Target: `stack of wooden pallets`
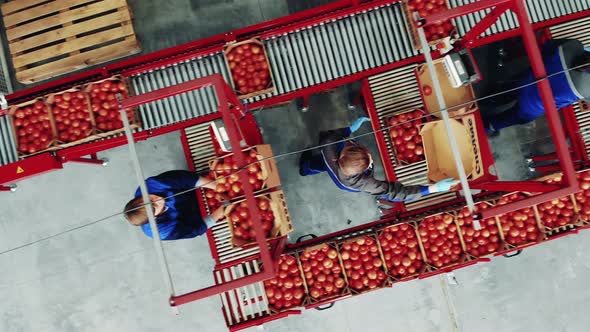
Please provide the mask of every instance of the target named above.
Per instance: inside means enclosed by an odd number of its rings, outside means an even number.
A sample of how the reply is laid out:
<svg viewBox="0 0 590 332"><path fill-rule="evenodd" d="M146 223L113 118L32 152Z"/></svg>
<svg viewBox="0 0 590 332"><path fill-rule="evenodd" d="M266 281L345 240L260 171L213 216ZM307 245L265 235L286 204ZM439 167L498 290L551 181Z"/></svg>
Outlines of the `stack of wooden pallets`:
<svg viewBox="0 0 590 332"><path fill-rule="evenodd" d="M33 83L100 63L140 52L141 49L133 28L130 9L125 0L13 0L1 5L1 10L11 57L17 80L22 83Z"/></svg>

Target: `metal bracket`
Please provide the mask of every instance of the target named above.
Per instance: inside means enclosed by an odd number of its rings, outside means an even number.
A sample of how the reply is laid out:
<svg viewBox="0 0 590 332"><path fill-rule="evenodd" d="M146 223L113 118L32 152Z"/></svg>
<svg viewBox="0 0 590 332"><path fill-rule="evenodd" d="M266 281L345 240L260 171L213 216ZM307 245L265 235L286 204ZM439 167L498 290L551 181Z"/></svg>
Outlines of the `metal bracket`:
<svg viewBox="0 0 590 332"><path fill-rule="evenodd" d="M513 253L507 254L502 255L505 256L503 257L510 258L515 257L521 254L523 250L521 249L518 250Z"/></svg>
<svg viewBox="0 0 590 332"><path fill-rule="evenodd" d="M327 310L333 307L335 303L336 302L332 302L324 306L319 306L315 308L316 310L320 311Z"/></svg>
<svg viewBox="0 0 590 332"><path fill-rule="evenodd" d="M0 187L0 191L8 191L12 193L16 192L17 188L17 185L15 184L11 184L7 185L1 185Z"/></svg>
<svg viewBox="0 0 590 332"><path fill-rule="evenodd" d="M309 237L313 239L313 238L317 238L317 235L316 235L312 233L308 233L310 234L303 235L299 237L296 241L296 243L298 243L302 242L304 238Z"/></svg>

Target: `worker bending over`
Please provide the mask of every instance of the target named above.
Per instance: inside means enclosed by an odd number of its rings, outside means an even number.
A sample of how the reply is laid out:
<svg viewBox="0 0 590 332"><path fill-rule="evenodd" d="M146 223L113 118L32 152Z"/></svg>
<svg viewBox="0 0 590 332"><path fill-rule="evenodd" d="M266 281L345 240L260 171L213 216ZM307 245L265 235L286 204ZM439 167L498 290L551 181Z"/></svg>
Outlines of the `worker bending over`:
<svg viewBox="0 0 590 332"><path fill-rule="evenodd" d="M545 66L557 108L560 109L580 100L590 101L590 49L585 50L583 44L576 40L560 39L562 40L550 40L543 45L542 52ZM518 82L518 86L530 85L519 89L515 92L499 99L494 104L494 99L490 106L500 109L505 109L501 113L486 117L484 121L489 125L492 133L504 128L514 125L527 123L543 115L545 111L537 84L532 84L535 80L534 75L527 62L527 67ZM518 68L512 68L507 65L507 71L518 72ZM511 88L506 86L502 89Z"/></svg>
<svg viewBox="0 0 590 332"><path fill-rule="evenodd" d="M342 141L358 130L364 122L369 122L367 117L357 119L350 127L320 132L320 138L321 154L315 155L310 151L305 151L301 156L299 164L300 175L305 176L327 172L334 182L340 189L351 192L366 192L390 201L411 201L431 193L447 191L458 182L451 179L446 179L429 186L405 186L399 182L393 182L381 181L374 178L372 157L368 149L353 140Z"/></svg>
<svg viewBox="0 0 590 332"><path fill-rule="evenodd" d="M214 188L215 184L207 177L198 175L192 172L180 170L174 170L146 179L147 188L156 220L161 240L172 240L192 238L203 234L219 220L223 218L223 207L218 208L210 215L204 218L201 216L195 192L191 189L199 187ZM125 205L124 212L126 217L130 224L141 227L142 231L149 237L153 236L148 220L147 211L143 207L144 202L139 187L135 193L134 198ZM187 193L179 194L179 193L189 190Z"/></svg>

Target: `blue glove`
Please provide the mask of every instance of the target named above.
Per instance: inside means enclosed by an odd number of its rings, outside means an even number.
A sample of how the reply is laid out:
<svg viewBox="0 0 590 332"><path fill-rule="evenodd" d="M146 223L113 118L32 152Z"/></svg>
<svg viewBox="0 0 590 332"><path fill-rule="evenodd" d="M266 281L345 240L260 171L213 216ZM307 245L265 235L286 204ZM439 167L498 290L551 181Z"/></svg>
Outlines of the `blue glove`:
<svg viewBox="0 0 590 332"><path fill-rule="evenodd" d="M587 47L583 49L587 52L590 52L590 47Z"/></svg>
<svg viewBox="0 0 590 332"><path fill-rule="evenodd" d="M452 186L453 187L461 181L455 180L452 178L448 178L440 181L434 184L429 186L429 193L445 192L450 190Z"/></svg>
<svg viewBox="0 0 590 332"><path fill-rule="evenodd" d="M353 133L357 131L361 126L362 124L366 122L370 122L370 119L366 117L361 117L354 121L350 127L351 133Z"/></svg>

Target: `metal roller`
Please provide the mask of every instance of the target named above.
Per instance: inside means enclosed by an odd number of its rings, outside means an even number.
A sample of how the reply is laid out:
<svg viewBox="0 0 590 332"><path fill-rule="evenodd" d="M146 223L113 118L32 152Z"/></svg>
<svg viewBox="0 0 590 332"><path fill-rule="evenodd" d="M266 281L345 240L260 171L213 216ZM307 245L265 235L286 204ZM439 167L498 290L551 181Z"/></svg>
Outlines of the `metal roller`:
<svg viewBox="0 0 590 332"><path fill-rule="evenodd" d="M18 161L18 156L17 152L16 143L14 139L14 135L10 121L9 116L0 116L0 165L4 165Z"/></svg>
<svg viewBox="0 0 590 332"><path fill-rule="evenodd" d="M590 9L590 0L564 0L560 1L546 0L527 0L526 5L531 21L536 23L581 11ZM515 16L512 12L506 12L500 18L497 23L485 32L486 37L495 33L511 30L518 27L518 22ZM466 15L453 20L459 31L459 35L463 35L468 31L478 22L483 18L484 11L479 12ZM471 3L477 2L479 0L450 0L449 4L451 8L457 7Z"/></svg>
<svg viewBox="0 0 590 332"><path fill-rule="evenodd" d="M267 51L276 92L251 98L242 102L248 103L287 93L397 61L418 55L414 48L407 26L408 18L404 15L399 2L322 23L282 35L263 40ZM216 112L218 103L212 89L208 88L173 97L140 107L145 130ZM143 73L132 77L132 85L139 91L146 92L220 72L229 83L229 75L222 53L218 52L164 68ZM534 23L585 10L590 9L590 0L565 0L558 2L550 0L527 0L527 8ZM465 34L491 10L490 9L453 19L460 35ZM518 25L513 13L508 12L501 17L498 22L483 34L490 35L516 28ZM450 0L449 4L452 8L475 2L478 0Z"/></svg>

